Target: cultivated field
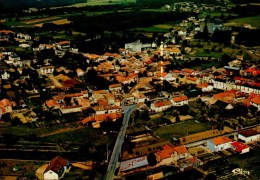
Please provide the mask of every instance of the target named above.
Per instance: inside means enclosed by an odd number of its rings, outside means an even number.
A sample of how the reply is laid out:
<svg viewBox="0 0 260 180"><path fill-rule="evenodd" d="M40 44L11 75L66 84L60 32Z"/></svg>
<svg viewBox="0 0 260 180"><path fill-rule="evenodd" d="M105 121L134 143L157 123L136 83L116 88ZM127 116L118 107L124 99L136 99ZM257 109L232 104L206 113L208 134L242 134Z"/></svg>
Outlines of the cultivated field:
<svg viewBox="0 0 260 180"><path fill-rule="evenodd" d="M52 17L41 18L28 20L22 21L23 23L28 24L33 24L42 22L54 20L58 19L60 18L56 16L52 16Z"/></svg>
<svg viewBox="0 0 260 180"><path fill-rule="evenodd" d="M49 20L49 23L53 23L57 25L69 24L71 21L69 21L66 19L58 19L60 20L50 21ZM38 23L33 25L37 27L42 27L43 24L48 22L48 21L43 22L45 23Z"/></svg>
<svg viewBox="0 0 260 180"><path fill-rule="evenodd" d="M131 3L135 3L137 1L135 0L88 0L87 2L83 3L79 3L67 6L65 7L81 7L88 6L103 5L121 4Z"/></svg>

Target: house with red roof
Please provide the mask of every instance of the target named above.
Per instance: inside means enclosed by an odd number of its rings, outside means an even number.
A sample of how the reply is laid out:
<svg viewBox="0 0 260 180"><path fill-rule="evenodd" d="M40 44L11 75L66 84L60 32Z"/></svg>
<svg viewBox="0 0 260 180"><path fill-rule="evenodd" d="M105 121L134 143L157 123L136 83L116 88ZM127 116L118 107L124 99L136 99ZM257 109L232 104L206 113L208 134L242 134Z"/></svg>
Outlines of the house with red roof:
<svg viewBox="0 0 260 180"><path fill-rule="evenodd" d="M218 136L220 137L216 137L207 141L207 146L210 150L215 151L215 152L220 151L231 148L231 144L232 140L225 136Z"/></svg>
<svg viewBox="0 0 260 180"><path fill-rule="evenodd" d="M203 93L204 92L212 92L213 90L213 86L208 84L209 83L199 83L201 84L197 84L197 88L201 89Z"/></svg>
<svg viewBox="0 0 260 180"><path fill-rule="evenodd" d="M244 141L245 143L249 143L255 141L259 141L260 139L260 133L257 131L253 129L247 129L249 130L240 131L238 134L238 139Z"/></svg>
<svg viewBox="0 0 260 180"><path fill-rule="evenodd" d="M12 106L11 102L7 99L2 99L0 102L0 109L2 114L8 113L12 112Z"/></svg>
<svg viewBox="0 0 260 180"><path fill-rule="evenodd" d="M241 142L237 141L233 142L231 144L233 150L236 150L234 151L241 154L249 152L250 149L249 146Z"/></svg>
<svg viewBox="0 0 260 180"><path fill-rule="evenodd" d="M173 97L171 100L171 101L174 107L175 106L179 106L188 105L188 97L186 96L180 96L176 97Z"/></svg>
<svg viewBox="0 0 260 180"><path fill-rule="evenodd" d="M161 112L166 110L170 108L170 106L171 108L173 104L172 103L170 100L167 99L165 100L154 102L151 104L151 110L155 111L156 112Z"/></svg>
<svg viewBox="0 0 260 180"><path fill-rule="evenodd" d="M260 95L257 95L257 96L251 99L250 104L253 106L257 107L258 111L260 110Z"/></svg>
<svg viewBox="0 0 260 180"><path fill-rule="evenodd" d="M117 92L122 90L122 85L120 84L113 84L109 86L109 90L112 91L117 91Z"/></svg>
<svg viewBox="0 0 260 180"><path fill-rule="evenodd" d="M167 145L164 145L162 150L156 152L157 161L161 164L159 165L168 165L174 163L176 163L178 160L187 158L188 156L188 152L187 148L183 145L174 147L170 145L166 144Z"/></svg>
<svg viewBox="0 0 260 180"><path fill-rule="evenodd" d="M68 169L70 165L69 161L65 159L60 156L57 156L51 160L44 172L44 180L57 180L63 177L66 171L68 171Z"/></svg>

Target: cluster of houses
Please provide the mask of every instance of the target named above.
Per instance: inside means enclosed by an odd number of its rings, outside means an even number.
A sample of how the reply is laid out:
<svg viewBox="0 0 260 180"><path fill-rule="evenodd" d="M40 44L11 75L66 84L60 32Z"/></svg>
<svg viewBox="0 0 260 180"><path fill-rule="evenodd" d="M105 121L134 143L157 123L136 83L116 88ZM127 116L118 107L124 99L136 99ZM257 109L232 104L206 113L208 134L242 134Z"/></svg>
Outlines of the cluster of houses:
<svg viewBox="0 0 260 180"><path fill-rule="evenodd" d="M40 51L44 49L53 49L58 53L68 51L73 54L79 54L83 56L87 62L95 62L95 66L84 69L79 68L75 69L66 67L55 67L50 59L45 60L43 64L36 70L29 65L35 60L22 60L13 52L9 52L2 48L0 52L3 61L12 66L1 71L1 75L3 86L7 90L11 88L9 81L14 79L13 72L17 72L21 77L16 77L14 84L19 86L20 83L28 84L31 78L29 74L24 74L25 71L36 71L40 77L47 77L47 84L45 84L45 89L60 90L43 104L43 110L53 111L57 110L62 114L81 112L89 108L95 109L90 117L86 117L81 120L83 124L90 122L101 122L107 119L122 117L121 102L124 98L127 104L135 103L140 107L144 107L150 111L155 113L164 111L172 107L188 105L189 98L217 90L225 91L222 93L217 93L210 97L202 98L204 102L212 105L218 101L228 103L230 109L236 102L241 102L248 106L253 106L260 110L260 85L257 79L260 75L260 71L255 66L245 69L236 65L243 60L243 56L238 56L230 65L219 69L213 68L200 71L186 68L180 69L173 67L171 62L176 58L183 58L182 53L178 45L174 45L161 42L161 45L151 44L143 44L139 41L125 44L125 48L121 48L118 53L106 53L101 55L81 53L74 49L70 49L70 41L63 41L52 44L40 44L37 48L33 48L33 51ZM86 87L75 93L66 93L67 89L72 88L81 83L80 77L84 76L91 69L95 70L99 76L107 80L111 83L108 89L98 90L92 90ZM166 81L177 88L184 84L195 85L195 89L191 89L187 94L181 91L177 94L165 92L158 92L155 87L158 83L162 85ZM8 113L12 112L12 107L22 104L11 99L1 99L1 106L2 113ZM7 30L2 30L0 33L6 35L6 37L13 35L17 38L26 41L30 41L29 35L14 32ZM29 97L39 97L39 90L32 85L30 89L25 89ZM72 76L68 73L75 71L76 76ZM125 86L130 93L125 94ZM38 118L29 118L34 122ZM23 106L27 105L22 101ZM148 106L146 102L151 102Z"/></svg>
<svg viewBox="0 0 260 180"><path fill-rule="evenodd" d="M167 143L163 143L159 142L161 143L151 145L157 148L150 148L149 154L142 154L142 156L138 156L130 159L124 160L120 163L119 174L124 175L130 174L132 173L150 169L165 165L173 165L179 168L180 171L194 167L198 167L204 163L198 158L197 153L194 153L190 148L185 145L174 146ZM226 150L232 151L234 153L239 154L248 153L250 150L250 146L246 143L252 143L256 142L260 140L260 133L254 129L249 129L238 132L236 139L231 139L226 136L221 135L210 139L206 140L202 147L207 151L204 152L209 153L218 152ZM151 161L151 157L149 157L151 153L154 154L156 160L155 164L148 163ZM162 172L160 178L165 177Z"/></svg>

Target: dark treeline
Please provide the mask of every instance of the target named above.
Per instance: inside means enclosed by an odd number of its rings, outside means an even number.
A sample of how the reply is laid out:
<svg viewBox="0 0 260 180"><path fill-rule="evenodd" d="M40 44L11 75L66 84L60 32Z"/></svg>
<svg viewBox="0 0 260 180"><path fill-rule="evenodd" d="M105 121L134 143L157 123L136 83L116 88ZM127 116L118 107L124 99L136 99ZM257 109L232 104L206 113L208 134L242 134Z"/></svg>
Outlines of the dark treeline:
<svg viewBox="0 0 260 180"><path fill-rule="evenodd" d="M235 41L236 41L237 44L241 44L247 46L258 46L260 44L259 41L260 43L260 38L259 33L260 35L260 30L258 29L242 29L236 37Z"/></svg>
<svg viewBox="0 0 260 180"><path fill-rule="evenodd" d="M139 27L147 27L155 24L180 21L188 17L189 13L185 13L163 12L145 12L137 11L135 12L121 13L117 13L109 14L98 16L85 16L85 15L74 17L70 17L69 20L74 22L71 24L71 28L73 28L78 31L83 32L89 32L112 31L117 31L129 29Z"/></svg>
<svg viewBox="0 0 260 180"><path fill-rule="evenodd" d="M68 5L76 3L86 2L88 0L41 0L43 1L35 0L2 0L2 6L6 8L19 9L31 7L40 7L40 8L44 7L61 6Z"/></svg>
<svg viewBox="0 0 260 180"><path fill-rule="evenodd" d="M258 0L245 0L247 1L243 0L231 0L232 3L239 4L252 3L259 3L260 1Z"/></svg>
<svg viewBox="0 0 260 180"><path fill-rule="evenodd" d="M248 16L259 15L260 13L260 6L256 5L250 5L242 6L238 5L231 10L236 14L238 14L239 17L244 17Z"/></svg>

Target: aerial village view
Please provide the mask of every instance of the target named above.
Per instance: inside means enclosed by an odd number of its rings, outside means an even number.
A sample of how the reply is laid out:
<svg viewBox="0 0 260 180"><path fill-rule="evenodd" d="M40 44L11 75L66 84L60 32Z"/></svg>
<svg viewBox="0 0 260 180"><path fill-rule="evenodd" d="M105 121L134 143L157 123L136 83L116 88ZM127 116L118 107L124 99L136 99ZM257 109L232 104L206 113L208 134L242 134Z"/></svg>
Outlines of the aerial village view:
<svg viewBox="0 0 260 180"><path fill-rule="evenodd" d="M260 0L34 0L0 0L0 180L79 180L84 179L107 180L154 180L158 179L173 180L243 180L248 179L258 180L260 176L260 43Z"/></svg>

